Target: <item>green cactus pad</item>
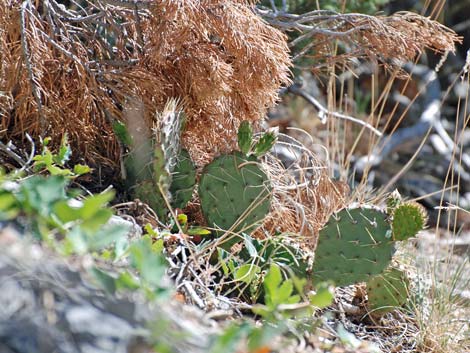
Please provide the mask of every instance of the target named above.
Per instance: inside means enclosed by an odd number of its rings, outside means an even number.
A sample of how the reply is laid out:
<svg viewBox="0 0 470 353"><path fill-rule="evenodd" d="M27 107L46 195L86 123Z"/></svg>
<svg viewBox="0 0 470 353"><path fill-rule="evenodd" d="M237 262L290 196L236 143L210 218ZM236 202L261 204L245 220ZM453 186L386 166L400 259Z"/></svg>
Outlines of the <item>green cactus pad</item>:
<svg viewBox="0 0 470 353"><path fill-rule="evenodd" d="M250 152L252 142L253 138L253 131L251 125L249 121L243 121L240 125L238 132L238 145L241 152L246 155Z"/></svg>
<svg viewBox="0 0 470 353"><path fill-rule="evenodd" d="M368 304L368 308L372 315L380 316L388 312L392 311L397 307L402 306L407 300L408 296L409 280L404 272L395 268L388 269L382 274L373 277L367 282Z"/></svg>
<svg viewBox="0 0 470 353"><path fill-rule="evenodd" d="M415 237L419 231L423 229L425 225L427 216L424 207L417 203L413 202L409 202L400 205L394 210L393 215L392 227L394 240L401 241L406 240L412 237Z"/></svg>
<svg viewBox="0 0 470 353"><path fill-rule="evenodd" d="M277 135L273 132L265 132L260 138L254 147L254 152L253 152L256 157L260 157L269 151L274 145L277 139Z"/></svg>
<svg viewBox="0 0 470 353"><path fill-rule="evenodd" d="M391 238L391 228L387 221L387 215L378 210L361 208L344 209L330 217L329 221L319 234L318 244L315 251L315 259L313 267L313 278L314 284L324 281L331 280L338 286L344 286L368 280L371 276L381 273L389 265L394 251L393 242Z"/></svg>
<svg viewBox="0 0 470 353"><path fill-rule="evenodd" d="M230 230L234 233L244 232L249 233L257 227L269 212L271 204L271 186L267 176L260 167L255 156L248 157L240 152L233 153L220 156L213 160L210 164L206 165L201 176L198 190L203 213L210 227L219 228L223 230ZM222 247L228 249L241 239L236 235L223 243ZM219 231L219 235L224 234Z"/></svg>
<svg viewBox="0 0 470 353"><path fill-rule="evenodd" d="M181 150L178 157L177 162L172 174L172 179L170 187L170 192L172 196L172 208L184 208L189 201L191 200L196 182L196 168L190 157L189 153L185 150Z"/></svg>

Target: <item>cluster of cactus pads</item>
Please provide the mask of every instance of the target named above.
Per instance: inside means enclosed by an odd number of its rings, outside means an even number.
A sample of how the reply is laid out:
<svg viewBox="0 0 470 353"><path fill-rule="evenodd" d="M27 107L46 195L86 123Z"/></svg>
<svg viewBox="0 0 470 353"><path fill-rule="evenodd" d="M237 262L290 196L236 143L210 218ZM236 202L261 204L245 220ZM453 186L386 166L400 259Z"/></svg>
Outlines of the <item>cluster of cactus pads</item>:
<svg viewBox="0 0 470 353"><path fill-rule="evenodd" d="M279 263L286 266L298 277L309 277L314 287L322 282L331 281L338 286L344 286L366 282L368 297L368 308L372 315L382 315L405 303L408 297L409 281L405 272L391 265L397 241L403 241L415 236L424 227L426 220L426 214L421 205L415 203L398 201L393 207L389 207L386 213L378 208L366 207L345 208L333 215L328 222L320 232L317 246L314 255L310 254L298 246L278 237L274 237L263 240L264 244L257 247L264 252L259 254L262 258ZM247 257L247 253L242 251L241 255Z"/></svg>
<svg viewBox="0 0 470 353"><path fill-rule="evenodd" d="M239 128L238 143L240 150L218 156L203 168L200 178L197 192L200 200L202 211L209 227L219 236L225 235L220 242L221 247L228 249L241 239L239 234L252 232L264 219L270 210L271 204L272 188L268 177L261 167L258 159L271 149L275 142L277 136L271 132L264 133L255 141L250 123L244 120ZM187 151L180 148L174 148L175 141L179 141L177 128L169 132L163 128L157 129L159 135L154 137L151 141L145 141L139 145L135 144L123 124L115 124L115 131L120 140L129 150L124 161L129 187L133 192L133 196L147 203L156 213L161 221L166 221L169 213L169 205L173 208L184 208L193 195L196 183L196 168ZM177 122L165 122L165 126L179 126ZM179 114L172 114L173 119Z"/></svg>
<svg viewBox="0 0 470 353"><path fill-rule="evenodd" d="M370 310L381 313L402 304L407 298L408 281L404 273L390 266L395 250L395 243L415 236L424 227L426 220L425 210L419 204L403 202L398 194L394 192L388 200L386 212L374 207L345 208L334 214L320 232L314 256L299 246L274 236L263 241L261 256L269 262L276 261L299 277L310 277L313 286L324 281L331 281L340 287L367 281ZM250 124L245 121L240 126L238 134L239 150L218 156L202 170L197 191L203 213L208 225L218 238L218 245L226 251L243 239L244 233L248 235L263 222L271 207L272 187L269 179L259 163L259 158L273 147L277 136L269 131L255 140ZM136 144L129 135L123 125L115 125L115 132L129 151L125 158L125 165L134 196L149 204L163 222L168 218L169 208L184 208L195 192L196 180L196 169L188 153L175 143L179 138L181 121L165 121L165 126L178 127L166 132L164 127L156 130L160 133L151 140ZM170 115L171 119L180 119L178 114ZM240 255L250 257L243 250Z"/></svg>

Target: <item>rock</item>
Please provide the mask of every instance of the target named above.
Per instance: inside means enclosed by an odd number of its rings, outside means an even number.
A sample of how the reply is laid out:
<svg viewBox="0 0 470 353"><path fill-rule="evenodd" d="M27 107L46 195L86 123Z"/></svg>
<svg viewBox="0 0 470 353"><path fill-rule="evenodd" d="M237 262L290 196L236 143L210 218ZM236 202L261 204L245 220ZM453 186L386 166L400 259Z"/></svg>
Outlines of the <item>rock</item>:
<svg viewBox="0 0 470 353"><path fill-rule="evenodd" d="M7 353L142 353L151 351L149 343L162 342L173 352L205 352L208 348L211 334L215 332L213 323L207 321L202 312L194 309L190 312L180 303L167 302L161 303L149 302L138 292L122 293L118 296L106 294L87 280L88 275L70 267L65 259L60 259L29 237L21 235L11 229L0 229L0 353Z"/></svg>

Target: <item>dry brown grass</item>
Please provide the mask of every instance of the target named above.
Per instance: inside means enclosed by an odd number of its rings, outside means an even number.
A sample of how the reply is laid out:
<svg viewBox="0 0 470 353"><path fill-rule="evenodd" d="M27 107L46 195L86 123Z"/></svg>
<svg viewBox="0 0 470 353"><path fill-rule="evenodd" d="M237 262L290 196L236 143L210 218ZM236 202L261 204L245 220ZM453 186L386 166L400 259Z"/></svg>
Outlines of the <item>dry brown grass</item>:
<svg viewBox="0 0 470 353"><path fill-rule="evenodd" d="M289 32L299 32L289 44L293 54L293 61L300 66L305 66L305 59L309 59L308 63L313 71L318 74L325 69L331 72L332 66L356 65L359 59L365 59L375 63L379 63L389 70L394 70L407 61L412 61L426 49L430 49L437 53L455 52L455 43L461 41L455 32L434 20L411 12L401 12L388 16L379 15L375 16L354 13L350 14L342 14L331 11L319 10L297 15L279 13L263 10L257 11L268 20L273 26ZM400 73L405 76L404 72Z"/></svg>
<svg viewBox="0 0 470 353"><path fill-rule="evenodd" d="M122 120L122 112L129 100L140 100L144 103L146 119L150 124L156 112L162 109L168 98L174 97L184 101L186 119L183 142L199 166L219 153L233 148L235 133L241 120L262 121L267 109L275 103L279 86L288 83L288 67L290 63L285 35L269 26L251 11L248 3L241 1L222 2L218 1L147 1L145 8L137 12L124 6L98 5L89 2L83 11L55 7L50 3L9 0L0 5L0 30L3 35L0 43L1 87L1 111L5 113L1 123L3 139L19 139L27 132L34 137L50 135L56 142L67 129L74 148L88 163L115 166L119 158L119 150L110 126L114 119Z"/></svg>

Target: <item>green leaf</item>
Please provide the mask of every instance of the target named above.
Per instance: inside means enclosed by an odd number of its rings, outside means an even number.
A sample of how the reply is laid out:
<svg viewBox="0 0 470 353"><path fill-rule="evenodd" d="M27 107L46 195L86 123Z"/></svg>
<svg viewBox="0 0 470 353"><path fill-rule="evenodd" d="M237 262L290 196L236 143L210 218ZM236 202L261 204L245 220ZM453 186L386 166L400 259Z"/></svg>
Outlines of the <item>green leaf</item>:
<svg viewBox="0 0 470 353"><path fill-rule="evenodd" d="M113 225L111 226L107 226L101 229L97 232L92 235L88 241L88 246L90 250L101 250L110 245L114 242L119 241L121 238L126 236L128 232L128 229L122 225Z"/></svg>
<svg viewBox="0 0 470 353"><path fill-rule="evenodd" d="M93 215L86 218L84 218L81 212L81 218L85 220L82 222L81 227L85 230L90 232L94 232L98 231L99 228L106 224L111 217L112 216L112 212L111 210L106 208L107 209L98 209ZM81 210L83 213L83 208Z"/></svg>
<svg viewBox="0 0 470 353"><path fill-rule="evenodd" d="M46 167L46 169L51 175L56 176L70 176L73 174L71 170L58 167L54 165L50 165Z"/></svg>
<svg viewBox="0 0 470 353"><path fill-rule="evenodd" d="M107 273L101 270L96 267L91 268L91 272L94 277L98 282L108 293L113 294L114 294L116 290L116 286L115 279Z"/></svg>
<svg viewBox="0 0 470 353"><path fill-rule="evenodd" d="M165 247L164 244L164 240L162 239L157 239L152 245L152 251L155 253L162 254Z"/></svg>
<svg viewBox="0 0 470 353"><path fill-rule="evenodd" d="M72 154L72 151L68 143L68 137L67 133L65 133L62 138L61 143L58 154L53 157L53 161L57 164L61 166L63 166L70 158Z"/></svg>
<svg viewBox="0 0 470 353"><path fill-rule="evenodd" d="M187 226L188 220L188 218L186 214L178 214L177 216L177 220L179 224L183 229Z"/></svg>
<svg viewBox="0 0 470 353"><path fill-rule="evenodd" d="M297 298L291 299L291 296L293 292L293 285L292 280L288 279L290 280L285 280L279 287L279 288L276 292L276 298L277 304L287 303L289 304L293 303L291 301L296 299Z"/></svg>
<svg viewBox="0 0 470 353"><path fill-rule="evenodd" d="M19 212L20 212L20 208L15 197L12 193L8 192L3 192L1 193L0 194L0 220L10 220L16 218Z"/></svg>
<svg viewBox="0 0 470 353"><path fill-rule="evenodd" d="M115 282L117 288L120 289L126 289L135 290L139 288L140 288L139 282L128 272L127 271L122 273L121 273Z"/></svg>
<svg viewBox="0 0 470 353"><path fill-rule="evenodd" d="M270 297L268 298L273 298L276 294L276 292L279 286L282 281L282 275L279 266L273 263L272 263L269 270L267 275L265 276L264 283L265 288L267 293L265 294Z"/></svg>
<svg viewBox="0 0 470 353"><path fill-rule="evenodd" d="M251 258L255 258L258 257L258 253L255 246L253 244L253 239L250 235L243 233L244 243L245 246Z"/></svg>
<svg viewBox="0 0 470 353"><path fill-rule="evenodd" d="M249 329L248 324L237 324L235 323L226 328L221 335L218 336L211 346L210 353L220 353L222 352L227 353L231 353L235 352L240 341L246 334Z"/></svg>
<svg viewBox="0 0 470 353"><path fill-rule="evenodd" d="M147 223L144 227L145 232L148 234L152 237L157 237L158 235L158 234L153 228L150 223Z"/></svg>
<svg viewBox="0 0 470 353"><path fill-rule="evenodd" d="M316 289L316 293L312 295L309 295L309 300L311 304L317 308L322 309L331 305L334 299L334 287L327 283L323 282L317 285Z"/></svg>
<svg viewBox="0 0 470 353"><path fill-rule="evenodd" d="M51 137L45 137L42 142L42 145L45 146L43 147L48 146L52 139Z"/></svg>
<svg viewBox="0 0 470 353"><path fill-rule="evenodd" d="M200 236L206 235L210 235L211 233L211 231L205 228L199 227L191 227L187 230L187 234L192 236L195 235L202 235Z"/></svg>
<svg viewBox="0 0 470 353"><path fill-rule="evenodd" d="M78 220L81 216L81 210L78 208L70 207L67 200L63 200L55 203L53 207L53 211L60 221L65 224L66 223Z"/></svg>
<svg viewBox="0 0 470 353"><path fill-rule="evenodd" d="M244 264L237 269L234 275L234 279L238 281L240 281L249 284L255 280L260 272L261 272L261 268L259 266L252 264Z"/></svg>
<svg viewBox="0 0 470 353"><path fill-rule="evenodd" d="M20 189L21 191L21 197L26 205L30 207L39 213L49 215L52 206L55 202L66 199L65 188L68 183L65 178L58 176L52 176L47 178L40 176L34 176L22 182Z"/></svg>
<svg viewBox="0 0 470 353"><path fill-rule="evenodd" d="M90 219L91 217L95 217L96 214L99 213L102 207L113 199L115 194L114 190L110 190L103 193L98 194L88 197L83 201L83 205L81 208L81 215L84 220Z"/></svg>
<svg viewBox="0 0 470 353"><path fill-rule="evenodd" d="M92 170L89 166L80 164L75 164L73 168L73 173L76 175L83 175L91 172Z"/></svg>
<svg viewBox="0 0 470 353"><path fill-rule="evenodd" d="M64 250L66 254L76 253L77 254L85 254L88 250L88 243L86 237L86 235L78 226L73 228L67 235L64 241L65 242L64 246Z"/></svg>
<svg viewBox="0 0 470 353"><path fill-rule="evenodd" d="M140 272L142 279L151 285L157 287L161 284L161 280L165 273L166 267L165 261L161 255L152 252L151 247L148 243L148 241L142 240L131 245L130 250L132 266Z"/></svg>

